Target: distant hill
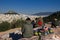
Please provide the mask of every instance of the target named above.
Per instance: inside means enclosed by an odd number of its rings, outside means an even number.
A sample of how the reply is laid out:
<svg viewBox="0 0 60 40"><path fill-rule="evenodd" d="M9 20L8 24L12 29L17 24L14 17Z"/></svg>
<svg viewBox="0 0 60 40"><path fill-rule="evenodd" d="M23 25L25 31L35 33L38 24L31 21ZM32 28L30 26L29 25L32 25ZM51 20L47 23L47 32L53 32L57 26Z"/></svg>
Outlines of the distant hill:
<svg viewBox="0 0 60 40"><path fill-rule="evenodd" d="M10 10L6 13L3 14L13 14L11 15L18 14L19 16L19 13L14 12L16 11L10 11Z"/></svg>
<svg viewBox="0 0 60 40"><path fill-rule="evenodd" d="M54 12L39 12L41 13L36 13L31 15L38 15L36 16L45 15L50 15Z"/></svg>

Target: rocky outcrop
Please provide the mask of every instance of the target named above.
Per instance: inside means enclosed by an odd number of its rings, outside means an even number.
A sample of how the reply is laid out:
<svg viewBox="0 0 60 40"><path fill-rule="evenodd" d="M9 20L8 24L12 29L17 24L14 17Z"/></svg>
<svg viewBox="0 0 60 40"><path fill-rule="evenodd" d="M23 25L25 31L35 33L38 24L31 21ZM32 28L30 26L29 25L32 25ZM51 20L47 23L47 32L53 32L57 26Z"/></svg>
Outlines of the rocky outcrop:
<svg viewBox="0 0 60 40"><path fill-rule="evenodd" d="M23 38L18 40L38 40L39 38L39 36L33 36L30 38Z"/></svg>

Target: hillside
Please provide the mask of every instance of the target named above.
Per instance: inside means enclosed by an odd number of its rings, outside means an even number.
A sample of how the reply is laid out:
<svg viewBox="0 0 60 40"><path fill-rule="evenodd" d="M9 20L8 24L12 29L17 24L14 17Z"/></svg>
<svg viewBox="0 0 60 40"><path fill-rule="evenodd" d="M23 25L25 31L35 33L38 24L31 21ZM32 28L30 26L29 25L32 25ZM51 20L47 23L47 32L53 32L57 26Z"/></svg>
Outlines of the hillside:
<svg viewBox="0 0 60 40"><path fill-rule="evenodd" d="M56 11L58 12L55 12L48 16L43 18L45 22L48 20L50 21L54 19L55 18L59 20L60 20L59 16L60 18L60 11Z"/></svg>

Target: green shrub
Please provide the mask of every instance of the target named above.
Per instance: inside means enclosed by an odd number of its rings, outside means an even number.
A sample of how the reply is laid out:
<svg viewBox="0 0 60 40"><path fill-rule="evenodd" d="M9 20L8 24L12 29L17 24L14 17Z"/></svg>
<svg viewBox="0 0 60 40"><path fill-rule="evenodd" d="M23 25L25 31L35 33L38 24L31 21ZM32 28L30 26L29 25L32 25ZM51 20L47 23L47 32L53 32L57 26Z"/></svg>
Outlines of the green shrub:
<svg viewBox="0 0 60 40"><path fill-rule="evenodd" d="M25 22L24 20L19 20L21 19L17 20L16 22L16 20L11 23L5 22L7 21L0 23L0 32L3 31L4 31L15 28L22 27Z"/></svg>
<svg viewBox="0 0 60 40"><path fill-rule="evenodd" d="M24 20L18 19L17 21L13 21L11 24L11 28L15 28L22 27L22 23L23 24L26 22Z"/></svg>
<svg viewBox="0 0 60 40"><path fill-rule="evenodd" d="M24 20L20 20L20 19L15 22L15 27L22 27L22 25L26 22Z"/></svg>
<svg viewBox="0 0 60 40"><path fill-rule="evenodd" d="M1 31L5 31L9 29L10 29L10 23L9 23L5 21L5 22L0 23L0 33Z"/></svg>

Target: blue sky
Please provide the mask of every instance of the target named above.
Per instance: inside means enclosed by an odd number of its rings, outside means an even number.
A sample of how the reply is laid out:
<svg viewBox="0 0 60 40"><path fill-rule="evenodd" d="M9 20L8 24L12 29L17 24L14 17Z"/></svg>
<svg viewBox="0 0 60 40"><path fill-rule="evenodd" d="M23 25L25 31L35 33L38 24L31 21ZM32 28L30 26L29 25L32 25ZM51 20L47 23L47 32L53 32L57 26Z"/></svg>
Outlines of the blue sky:
<svg viewBox="0 0 60 40"><path fill-rule="evenodd" d="M42 12L51 12L60 11L60 0L0 0L0 13L3 12L3 13L6 12L10 10L12 10L18 13L31 14Z"/></svg>

